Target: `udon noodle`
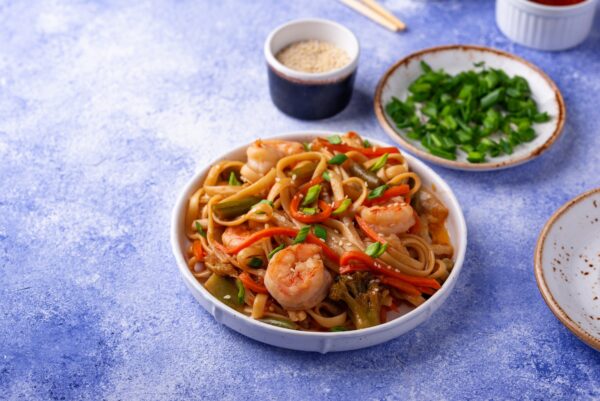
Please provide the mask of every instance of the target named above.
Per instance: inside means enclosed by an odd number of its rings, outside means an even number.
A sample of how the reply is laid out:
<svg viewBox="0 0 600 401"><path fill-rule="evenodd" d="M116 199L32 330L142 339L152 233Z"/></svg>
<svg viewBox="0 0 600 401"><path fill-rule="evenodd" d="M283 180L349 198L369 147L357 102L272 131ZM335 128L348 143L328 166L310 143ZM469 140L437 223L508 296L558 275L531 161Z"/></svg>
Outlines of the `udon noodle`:
<svg viewBox="0 0 600 401"><path fill-rule="evenodd" d="M187 236L191 242L187 251L187 262L191 272L213 296L237 311L266 323L290 329L316 331L339 331L365 328L384 323L402 303L417 307L441 288L453 266L453 249L445 226L448 210L435 195L435 191L422 186L420 177L410 169L404 156L395 147L374 147L354 132L315 139L309 143L275 140L257 140L246 149L246 161L222 161L212 166L202 184L190 198L186 218Z"/></svg>

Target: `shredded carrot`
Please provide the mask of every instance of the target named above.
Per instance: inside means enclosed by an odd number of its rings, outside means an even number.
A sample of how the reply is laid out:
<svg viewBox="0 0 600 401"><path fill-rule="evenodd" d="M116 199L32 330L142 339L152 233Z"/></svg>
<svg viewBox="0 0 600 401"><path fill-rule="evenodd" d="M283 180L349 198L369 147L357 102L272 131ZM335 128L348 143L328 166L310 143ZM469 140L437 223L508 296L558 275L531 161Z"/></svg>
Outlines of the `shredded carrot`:
<svg viewBox="0 0 600 401"><path fill-rule="evenodd" d="M268 290L264 286L263 284L255 282L250 276L247 272L242 272L238 277L242 282L245 287L256 293L269 294Z"/></svg>
<svg viewBox="0 0 600 401"><path fill-rule="evenodd" d="M347 274L359 271L370 271L370 267L367 265L363 263L352 263L352 264L341 266L339 272L341 274Z"/></svg>
<svg viewBox="0 0 600 401"><path fill-rule="evenodd" d="M295 237L298 233L298 229L283 227L270 227L254 233L248 237L242 242L236 246L226 249L226 253L230 254L234 254L264 238L281 235L291 237ZM313 234L307 234L306 242L318 245L322 248L323 253L331 260L337 263L339 260L339 256L321 240Z"/></svg>
<svg viewBox="0 0 600 401"><path fill-rule="evenodd" d="M428 295L432 295L437 291L431 288L423 287L416 287L423 293Z"/></svg>
<svg viewBox="0 0 600 401"><path fill-rule="evenodd" d="M388 277L394 278L416 286L420 286L436 289L442 288L437 280L431 278L412 276L402 273L379 261L372 258L363 252L357 251L346 251L340 258L340 265L349 265L353 260L357 260L369 266L372 271Z"/></svg>
<svg viewBox="0 0 600 401"><path fill-rule="evenodd" d="M401 280L395 278L389 277L382 277L381 280L382 283L393 287L409 295L414 295L418 296L421 295L421 291L415 286L411 284Z"/></svg>
<svg viewBox="0 0 600 401"><path fill-rule="evenodd" d="M436 279L431 278L412 276L399 272L395 270L389 266L376 261L373 265L373 270L383 275L401 280L414 285L436 289L442 288L440 284Z"/></svg>
<svg viewBox="0 0 600 401"><path fill-rule="evenodd" d="M193 254L197 261L202 261L203 259L204 253L201 241L197 240L195 240L192 244L192 250Z"/></svg>

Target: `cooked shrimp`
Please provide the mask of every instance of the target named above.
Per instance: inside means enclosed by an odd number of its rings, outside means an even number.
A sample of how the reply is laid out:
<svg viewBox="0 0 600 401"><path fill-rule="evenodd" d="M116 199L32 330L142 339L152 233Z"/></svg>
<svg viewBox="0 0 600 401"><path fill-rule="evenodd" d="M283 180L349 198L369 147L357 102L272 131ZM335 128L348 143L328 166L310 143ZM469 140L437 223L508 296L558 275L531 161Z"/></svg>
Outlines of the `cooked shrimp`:
<svg viewBox="0 0 600 401"><path fill-rule="evenodd" d="M382 205L378 205L370 207L366 207L361 210L361 216L363 220L379 233L386 234L397 234L406 232L416 223L415 219L413 209L410 205L393 197L388 204Z"/></svg>
<svg viewBox="0 0 600 401"><path fill-rule="evenodd" d="M247 225L241 224L243 225L230 226L225 229L222 235L222 242L225 247L230 248L236 247L238 245L243 242L246 238L253 233Z"/></svg>
<svg viewBox="0 0 600 401"><path fill-rule="evenodd" d="M303 147L301 143L281 140L257 140L247 148L247 163L242 167L241 174L250 179L255 176L264 174L274 167L279 160L285 156L303 152Z"/></svg>
<svg viewBox="0 0 600 401"><path fill-rule="evenodd" d="M245 224L241 225L227 227L222 234L222 239L223 245L227 248L232 248L237 246L246 240L254 231ZM248 266L249 261L255 258L260 258L266 265L266 256L263 247L259 241L238 252L235 257L239 265L245 269L252 270L250 266ZM260 274L257 270L253 270L254 274Z"/></svg>
<svg viewBox="0 0 600 401"><path fill-rule="evenodd" d="M288 247L276 253L270 261L264 279L265 287L277 302L287 310L306 310L316 306L325 299L333 280L330 274L324 266L321 256L321 249L318 245L310 244L296 244Z"/></svg>

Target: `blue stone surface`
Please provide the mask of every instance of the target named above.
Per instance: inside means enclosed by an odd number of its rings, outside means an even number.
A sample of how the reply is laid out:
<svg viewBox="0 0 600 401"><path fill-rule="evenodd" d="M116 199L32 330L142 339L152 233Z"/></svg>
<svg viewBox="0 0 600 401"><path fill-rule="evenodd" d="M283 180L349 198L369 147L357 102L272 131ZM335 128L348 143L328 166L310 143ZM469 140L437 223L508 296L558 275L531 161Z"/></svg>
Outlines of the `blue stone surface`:
<svg viewBox="0 0 600 401"><path fill-rule="evenodd" d="M58 1L0 2L0 398L12 400L132 400L217 399L221 400L390 399L527 399L600 399L600 354L580 342L556 319L543 302L533 276L533 250L538 233L554 210L577 194L600 185L600 20L585 44L569 52L547 53L523 48L505 39L494 23L494 1L438 1L390 0L383 3L409 24L408 33L392 34L335 1ZM481 43L516 53L542 67L562 89L569 113L564 134L551 150L531 163L504 171L476 174L433 167L450 183L463 206L469 229L469 246L462 276L448 301L428 322L396 340L366 350L324 355L287 351L258 343L220 325L194 300L180 277L169 245L170 213L181 187L210 157L254 138L303 129L353 130L386 141L372 111L372 96L379 77L397 59L421 48L448 43ZM278 24L300 17L326 17L345 24L356 33L363 47L355 93L349 108L331 120L304 123L284 116L269 100L262 46L267 34Z"/></svg>

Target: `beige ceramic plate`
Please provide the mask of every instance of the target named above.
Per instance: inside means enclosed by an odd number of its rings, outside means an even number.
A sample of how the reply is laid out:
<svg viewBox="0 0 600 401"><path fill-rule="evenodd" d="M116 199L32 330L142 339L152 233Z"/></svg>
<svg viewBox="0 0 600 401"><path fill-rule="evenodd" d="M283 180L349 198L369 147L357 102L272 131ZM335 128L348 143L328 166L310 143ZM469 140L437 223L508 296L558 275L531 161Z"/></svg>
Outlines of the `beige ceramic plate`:
<svg viewBox="0 0 600 401"><path fill-rule="evenodd" d="M584 342L595 349L600 351L600 188L582 194L568 202L552 215L542 231L538 240L535 253L535 274L538 286L544 299L551 310L561 322Z"/></svg>
<svg viewBox="0 0 600 401"><path fill-rule="evenodd" d="M395 63L380 80L376 90L374 102L375 112L378 120L390 138L415 155L432 162L452 169L484 171L507 168L521 164L536 158L551 146L559 136L564 125L566 113L562 95L552 80L536 66L512 54L491 48L467 45L450 45L426 49L412 54ZM394 96L402 100L407 99L409 86L422 72L419 61L425 61L434 69L443 69L452 75L474 68L473 63L483 61L487 67L502 69L510 76L521 75L529 82L534 98L540 110L545 111L552 117L550 122L534 125L537 136L533 141L515 147L513 154L488 159L486 163L477 164L469 163L464 153L457 154L457 160L453 161L431 155L419 142L408 139L403 131L399 130L385 111L385 106Z"/></svg>

